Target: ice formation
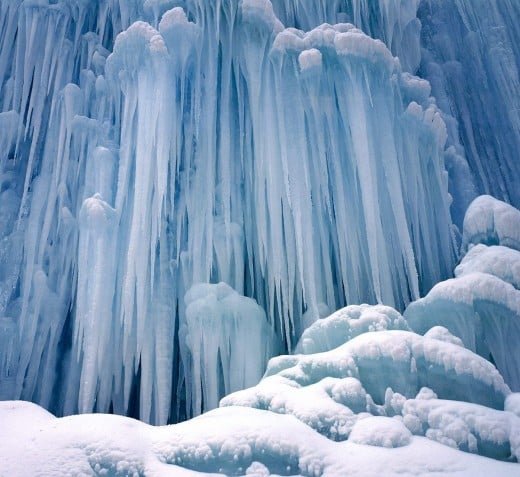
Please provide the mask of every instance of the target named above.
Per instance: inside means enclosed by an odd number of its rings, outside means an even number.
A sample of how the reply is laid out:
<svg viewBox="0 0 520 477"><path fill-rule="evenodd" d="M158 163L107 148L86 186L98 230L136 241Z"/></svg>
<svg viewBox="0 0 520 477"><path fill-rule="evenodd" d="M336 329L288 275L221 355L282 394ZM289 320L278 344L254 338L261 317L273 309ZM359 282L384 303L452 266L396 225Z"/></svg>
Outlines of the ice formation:
<svg viewBox="0 0 520 477"><path fill-rule="evenodd" d="M501 0L430 0L421 2L417 13L422 25L421 37L422 53L419 75L429 80L434 95L440 108L452 114L456 121L447 120L450 142L458 152L462 143L479 194L489 194L520 207L520 170L517 165L517 155L520 145L520 98L518 94L520 83L520 48L518 40L520 33L519 25L516 20L520 15L520 5L517 1ZM450 161L454 166L460 161ZM462 173L463 167L456 166Z"/></svg>
<svg viewBox="0 0 520 477"><path fill-rule="evenodd" d="M268 325L264 310L253 300L242 296L223 283L213 285L203 284L193 285L185 296L186 311L185 318L181 323L180 335L186 346L183 362L189 363L185 370L187 381L193 384L191 407L194 415L205 409L217 407L221 396L256 384L263 375L267 362L275 348L272 335L272 331Z"/></svg>
<svg viewBox="0 0 520 477"><path fill-rule="evenodd" d="M356 303L381 303L401 309L450 274L456 257L445 163L447 130L426 81L412 76L421 61L417 2L402 1L399 9L384 2L302 2L251 0L218 2L134 1L101 0L97 2L19 0L1 3L0 18L1 155L2 231L0 313L3 331L1 397L31 399L59 414L94 411L130 414L155 424L184 418L193 411L192 397L198 393L182 330L187 316L184 295L195 284L225 283L245 298L252 298L263 309L275 335L291 350L304 327L329 310ZM247 366L260 368L264 354L255 354L253 340ZM219 346L199 336L192 339L208 346L208 355ZM211 382L215 385L229 373L227 369Z"/></svg>

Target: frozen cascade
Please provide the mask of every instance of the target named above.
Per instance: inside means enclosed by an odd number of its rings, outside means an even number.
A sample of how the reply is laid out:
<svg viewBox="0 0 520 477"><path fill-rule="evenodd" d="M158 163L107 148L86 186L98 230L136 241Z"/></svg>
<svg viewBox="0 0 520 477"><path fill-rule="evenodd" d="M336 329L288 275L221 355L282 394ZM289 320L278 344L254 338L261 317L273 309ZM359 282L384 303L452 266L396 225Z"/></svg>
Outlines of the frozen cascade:
<svg viewBox="0 0 520 477"><path fill-rule="evenodd" d="M428 0L421 3L417 13L422 25L421 40L423 51L419 74L430 81L433 94L442 110L456 118L456 124L448 120L448 128L454 144L463 144L466 156L480 194L489 194L520 208L520 170L516 164L520 141L520 46L519 40L520 28L517 20L520 16L520 2L508 0Z"/></svg>
<svg viewBox="0 0 520 477"><path fill-rule="evenodd" d="M350 24L316 26L323 21L352 21L387 43L408 71L416 70L418 31L414 1L395 11L383 0L376 9L358 1L293 8L296 4L255 0L220 2L126 2L106 0L92 7L81 1L2 3L0 75L2 90L2 145L1 171L8 227L2 242L2 297L0 312L6 330L18 329L18 339L5 332L9 352L2 352L2 397L32 399L59 413L115 410L157 423L185 416L195 392L180 331L187 317L183 296L194 283L225 282L240 295L253 298L265 311L275 333L291 348L301 329L302 313L307 324L323 310L360 302L381 302L401 308L450 272L455 258L444 165L446 130L426 82L402 72L400 63L381 42L370 38ZM310 31L285 29L278 17L288 24Z"/></svg>
<svg viewBox="0 0 520 477"><path fill-rule="evenodd" d="M402 309L451 273L456 256L449 206L456 220L475 193L463 152L472 146L464 108L449 108L456 80L441 90L434 66L442 63L436 55L440 47L424 5L441 15L440 2L343 0L236 0L209 2L198 0L70 0L50 1L14 0L0 3L0 383L0 398L22 398L38 402L58 414L110 410L158 423L183 418L198 406L191 402L196 393L183 331L188 318L184 297L193 284L226 282L243 300L251 298L264 310L272 332L291 350L304 327L328 310L355 303L383 303ZM503 151L483 137L488 155L499 158L502 169L512 168L511 179L478 187L514 201L514 166L510 162L515 134L501 140ZM504 43L499 71L513 88L517 53ZM516 28L498 6L479 44L489 44L494 25L502 21L504 35L514 34ZM462 0L446 8L457 9L465 29L481 20ZM514 106L502 123L490 122L490 127L516 125ZM418 71L431 80L441 111L432 97L429 83L411 75ZM484 108L468 110L475 122L484 116ZM491 67L484 68L490 84L499 85ZM468 155L473 172L479 167L471 149ZM454 55L466 66L456 44Z"/></svg>

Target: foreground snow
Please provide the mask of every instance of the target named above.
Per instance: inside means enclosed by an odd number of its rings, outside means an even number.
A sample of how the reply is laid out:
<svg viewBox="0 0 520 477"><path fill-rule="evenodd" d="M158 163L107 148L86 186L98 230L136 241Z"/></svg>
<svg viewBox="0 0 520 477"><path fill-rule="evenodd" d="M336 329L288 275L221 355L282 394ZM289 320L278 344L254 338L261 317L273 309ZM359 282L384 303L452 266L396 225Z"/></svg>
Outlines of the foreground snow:
<svg viewBox="0 0 520 477"><path fill-rule="evenodd" d="M398 447L390 449L381 447L381 442L374 445L359 444L351 441L334 442L316 432L293 417L260 410L234 407L217 409L190 421L172 426L154 427L132 419L111 415L84 415L56 418L37 405L19 401L0 402L0 475L23 477L76 475L81 476L104 475L189 476L215 474L261 476L273 475L334 476L450 475L455 476L520 476L520 465L501 462L462 452L421 437L411 436ZM360 429L359 434L373 435L375 430L386 435L400 434L403 426L397 421L367 429Z"/></svg>

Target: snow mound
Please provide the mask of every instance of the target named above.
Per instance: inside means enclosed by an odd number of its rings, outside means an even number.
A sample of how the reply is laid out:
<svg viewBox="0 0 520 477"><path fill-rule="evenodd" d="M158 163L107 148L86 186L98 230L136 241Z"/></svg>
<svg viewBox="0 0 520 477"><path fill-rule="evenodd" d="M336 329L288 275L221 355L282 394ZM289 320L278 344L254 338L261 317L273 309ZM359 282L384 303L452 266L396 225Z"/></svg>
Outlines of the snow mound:
<svg viewBox="0 0 520 477"><path fill-rule="evenodd" d="M520 387L520 358L515 351L520 334L520 291L508 283L492 275L475 272L439 283L423 298L409 305L404 314L406 320L412 329L419 333L424 333L433 326L438 325L444 326L454 335L460 338L468 349L475 351L487 359L492 359L508 384L516 391Z"/></svg>
<svg viewBox="0 0 520 477"><path fill-rule="evenodd" d="M348 341L356 336L369 331L396 330L405 330L409 329L401 314L391 307L380 305L351 305L337 311L325 318L317 321L304 331L295 349L295 353L309 354L332 350Z"/></svg>
<svg viewBox="0 0 520 477"><path fill-rule="evenodd" d="M442 326L434 326L424 334L425 337L451 343L460 346L465 346L461 339L457 337L450 333L448 329Z"/></svg>
<svg viewBox="0 0 520 477"><path fill-rule="evenodd" d="M491 274L512 285L517 289L520 289L520 251L507 247L494 245L488 246L481 244L472 246L455 269L455 276L459 277L476 272Z"/></svg>
<svg viewBox="0 0 520 477"><path fill-rule="evenodd" d="M354 426L349 437L349 442L360 444L390 448L405 446L409 444L411 439L411 433L403 423L398 419L386 417L373 416L364 419L360 419Z"/></svg>
<svg viewBox="0 0 520 477"><path fill-rule="evenodd" d="M264 377L255 387L234 393L222 399L221 406L245 406L268 410L281 414L291 414L332 440L343 440L347 438L356 422L365 413L377 415L390 415L399 414L404 401L415 397L425 386L440 398L472 402L503 410L505 397L510 393L501 376L491 363L459 345L422 336L406 331L381 331L365 333L330 351L311 355L282 356L271 359Z"/></svg>
<svg viewBox="0 0 520 477"><path fill-rule="evenodd" d="M402 414L404 423L415 435L423 435L442 444L468 452L476 453L496 459L520 461L520 418L507 412L487 408L479 405L454 401L431 399L411 399L404 403Z"/></svg>
<svg viewBox="0 0 520 477"><path fill-rule="evenodd" d="M500 245L512 248L516 250L520 250L520 211L512 206L494 198L488 195L484 195L476 198L470 205L465 216L463 226L463 238L462 249L465 250L469 249L471 245L481 244L490 245Z"/></svg>
<svg viewBox="0 0 520 477"><path fill-rule="evenodd" d="M444 281L434 286L427 296L410 304L403 315L410 327L421 335L434 326L443 326L462 341L467 348L494 362L507 383L515 391L520 390L520 357L516 351L520 333L520 251L515 249L520 243L520 211L509 205L487 196L481 196L472 203L465 216L464 227L463 247L470 247L455 271L456 278Z"/></svg>
<svg viewBox="0 0 520 477"><path fill-rule="evenodd" d="M285 416L261 410L232 407L218 409L184 423L170 426L154 427L126 417L107 415L84 415L56 418L34 404L8 401L0 404L0 474L21 477L33 477L36 469L39 474L60 477L69 475L86 476L112 475L117 477L147 475L185 477L228 475L244 475L263 477L280 475L310 477L352 475L361 477L398 476L406 472L412 475L478 476L495 475L520 476L520 466L458 451L429 439L411 435L398 420L378 417L362 419L357 425L352 441L332 442L291 416ZM374 444L399 446L384 451ZM384 436L374 435L373 426L377 427ZM365 443L353 443L358 439Z"/></svg>
<svg viewBox="0 0 520 477"><path fill-rule="evenodd" d="M511 393L506 399L504 408L505 410L506 411L510 412L520 417L520 393Z"/></svg>

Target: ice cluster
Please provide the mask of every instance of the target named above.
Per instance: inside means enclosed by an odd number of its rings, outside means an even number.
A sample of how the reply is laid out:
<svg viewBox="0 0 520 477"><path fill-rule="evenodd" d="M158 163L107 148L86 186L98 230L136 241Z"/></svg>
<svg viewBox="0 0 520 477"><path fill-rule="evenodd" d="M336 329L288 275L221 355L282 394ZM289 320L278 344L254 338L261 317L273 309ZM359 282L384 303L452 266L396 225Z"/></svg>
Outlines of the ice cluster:
<svg viewBox="0 0 520 477"><path fill-rule="evenodd" d="M517 350L520 339L520 245L518 240L520 232L520 211L509 205L487 196L480 196L472 202L464 219L463 238L463 247L469 249L455 270L456 278L439 283L424 297L411 304L404 313L404 318L413 330L423 333L435 325L441 325L460 338L466 347L495 363L508 385L515 391L520 391L520 356Z"/></svg>
<svg viewBox="0 0 520 477"><path fill-rule="evenodd" d="M237 336L253 336L240 355L246 369L261 369L268 353L255 343L272 333L287 351L294 347L301 332L325 311L356 303L381 303L401 309L449 275L456 260L456 236L453 232L445 160L447 131L427 82L411 75L420 63L418 2L402 1L394 8L382 0L370 6L364 1L329 2L248 0L216 1L14 0L0 4L0 213L1 227L0 268L1 369L0 398L32 400L58 414L113 411L156 423L175 421L216 405L218 397L244 381L223 368L202 395L199 365L219 353L222 367L232 363L220 352L237 340L222 331L204 337L200 319L189 312L185 296L194 285L225 283L247 302L253 299L266 315L269 331L255 318L256 331L248 334L248 319L233 320ZM219 317L241 313L225 309Z"/></svg>

